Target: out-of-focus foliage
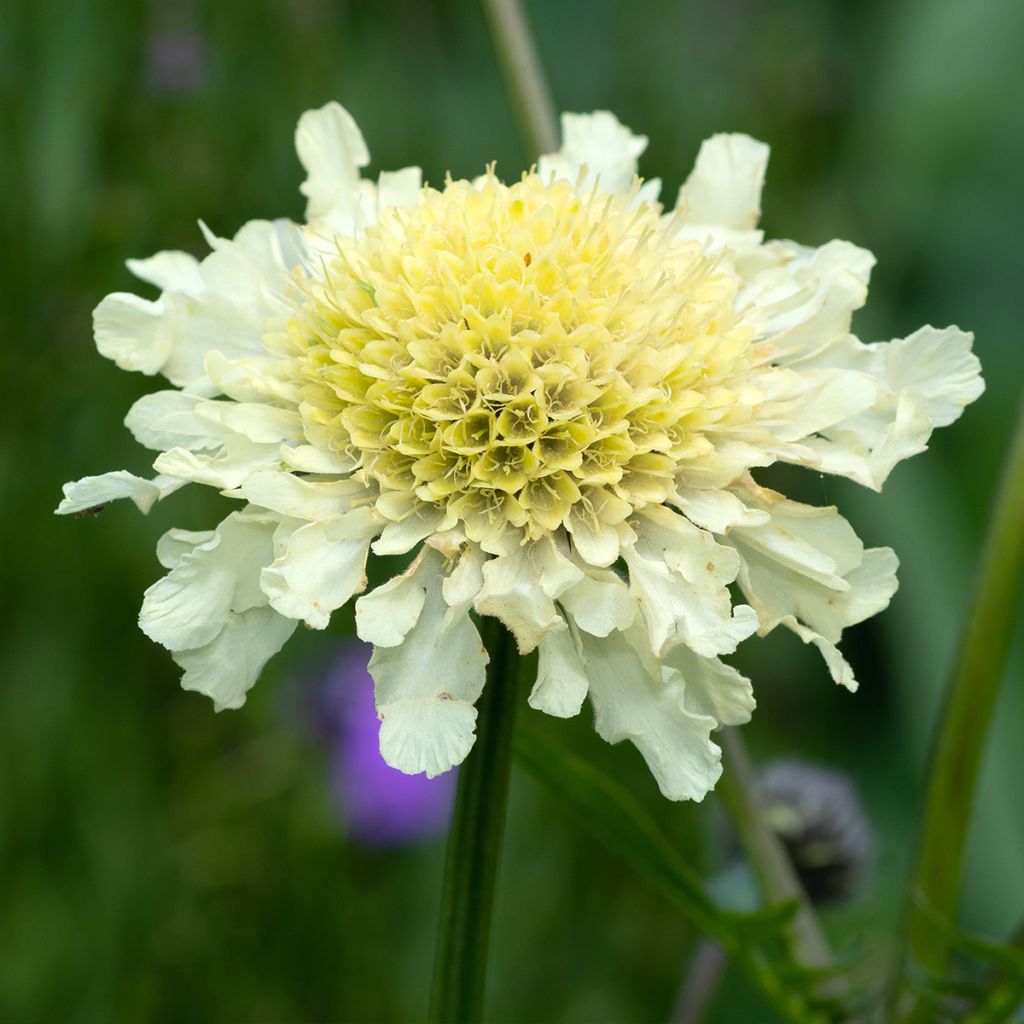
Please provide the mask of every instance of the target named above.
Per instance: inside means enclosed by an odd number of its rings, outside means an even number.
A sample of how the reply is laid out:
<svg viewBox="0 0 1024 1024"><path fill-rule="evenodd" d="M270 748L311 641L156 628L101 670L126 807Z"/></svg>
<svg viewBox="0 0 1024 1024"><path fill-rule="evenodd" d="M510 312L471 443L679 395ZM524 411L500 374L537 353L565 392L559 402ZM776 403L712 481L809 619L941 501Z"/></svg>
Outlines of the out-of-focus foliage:
<svg viewBox="0 0 1024 1024"><path fill-rule="evenodd" d="M477 173L489 159L513 177L524 163L480 12L470 0L253 3L5 0L0 23L2 253L0 336L3 635L0 655L0 1019L24 1021L409 1020L425 1009L441 863L440 846L370 853L346 838L331 800L324 753L309 722L312 689L351 620L288 645L241 711L214 716L205 699L179 691L172 661L133 627L142 590L159 575L152 546L166 527L209 527L226 505L214 495L181 493L144 518L125 502L91 521L53 519L62 481L117 466L144 471L147 457L119 424L131 401L156 384L118 371L92 349L89 311L107 291L134 288L122 260L168 247L202 251L196 217L226 235L250 217L301 216L300 171L289 141L298 113L334 97L349 106L366 133L376 169L420 162L430 180ZM901 589L888 613L851 634L846 648L863 686L855 698L830 686L818 659L788 636L755 646L761 660L739 659L754 678L760 706L748 734L756 753L814 756L853 775L881 837L873 878L860 902L824 915L837 947L871 946L890 929L899 902L926 744L968 592L973 559L1021 385L1020 199L1023 6L1013 0L909 0L905 3L732 0L569 0L528 6L559 108L609 108L652 141L641 170L662 177L670 200L707 133L746 130L774 147L764 212L768 233L817 244L837 235L867 246L879 256L870 303L855 325L866 340L904 335L926 321L975 329L990 391L926 456L898 469L881 497L807 475L803 498L842 504L869 543L893 543L902 559ZM667 1017L696 937L669 904L576 826L546 792L517 774L501 880L489 1008L496 1021L645 1021ZM1006 686L982 781L962 920L973 929L1001 934L1024 912L1024 813L1018 787L1024 692ZM632 749L604 747L583 722L541 722L546 734L607 766L654 813L696 869L712 875L723 866L716 808L665 804ZM739 978L725 987L711 1021L768 1020L770 1013ZM1019 645L1008 678L1024 675Z"/></svg>

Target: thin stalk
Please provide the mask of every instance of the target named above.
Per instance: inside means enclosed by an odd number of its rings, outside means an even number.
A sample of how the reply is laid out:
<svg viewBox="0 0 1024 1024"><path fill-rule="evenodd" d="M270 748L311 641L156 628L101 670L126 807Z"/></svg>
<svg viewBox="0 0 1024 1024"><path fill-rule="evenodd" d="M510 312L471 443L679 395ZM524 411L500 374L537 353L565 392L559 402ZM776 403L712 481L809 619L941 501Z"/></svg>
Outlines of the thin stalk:
<svg viewBox="0 0 1024 1024"><path fill-rule="evenodd" d="M670 1024L701 1024L720 985L728 965L728 957L724 949L712 940L702 939L697 945L670 1019Z"/></svg>
<svg viewBox="0 0 1024 1024"><path fill-rule="evenodd" d="M715 789L726 806L767 902L771 904L794 901L799 905L790 926L793 956L804 966L816 969L832 965L832 954L809 900L781 841L765 820L759 804L752 765L738 728L722 729L719 740L725 756L725 770Z"/></svg>
<svg viewBox="0 0 1024 1024"><path fill-rule="evenodd" d="M471 753L461 767L453 819L447 847L429 1018L435 1024L459 1024L481 1020L495 885L507 807L516 705L516 681L519 659L509 634L497 619L488 617L483 620L486 645L490 656L487 683L477 707L476 739Z"/></svg>
<svg viewBox="0 0 1024 1024"><path fill-rule="evenodd" d="M928 787L916 841L916 853L909 886L901 970L894 987L893 1010L901 1021L924 1021L927 1015L907 983L907 971L911 964L929 976L940 977L949 965L949 931L935 926L936 918L952 923L958 910L964 853L980 761L1012 637L1024 571L1024 403L989 527L975 583L974 597L946 693L945 704L931 754Z"/></svg>
<svg viewBox="0 0 1024 1024"><path fill-rule="evenodd" d="M557 121L550 94L524 14L518 0L482 0L509 95L513 105L520 132L532 158L555 151L558 147Z"/></svg>

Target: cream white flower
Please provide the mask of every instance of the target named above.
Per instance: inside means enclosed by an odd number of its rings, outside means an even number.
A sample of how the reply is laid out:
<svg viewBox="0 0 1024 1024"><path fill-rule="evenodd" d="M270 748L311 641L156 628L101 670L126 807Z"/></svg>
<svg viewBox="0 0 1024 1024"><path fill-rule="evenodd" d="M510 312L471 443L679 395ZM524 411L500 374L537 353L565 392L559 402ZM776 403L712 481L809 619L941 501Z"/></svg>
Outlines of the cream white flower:
<svg viewBox="0 0 1024 1024"><path fill-rule="evenodd" d="M540 652L530 705L555 716L576 715L589 695L600 735L637 745L666 797L701 799L721 773L714 729L747 721L755 704L749 681L720 660L748 636L783 626L819 649L834 680L854 689L853 674L836 647L843 629L885 608L896 588L894 553L865 547L836 509L805 506L755 484L753 472L780 460L844 476L877 490L897 462L924 449L933 427L950 424L983 388L967 332L926 327L899 341L865 345L849 332L853 312L865 302L872 256L845 241L813 249L763 238L757 226L768 147L742 135L719 135L705 142L673 210L658 204L659 184L636 179L637 159L647 144L606 112L563 117L564 147L510 185L494 175L422 188L416 167L364 180L367 146L348 112L333 103L301 117L295 142L306 173L307 223L251 222L229 241L204 230L211 251L201 262L176 251L128 265L161 292L154 300L113 293L94 312L97 347L122 368L165 377L173 387L137 401L125 421L140 443L158 452L152 481L121 471L68 484L60 512L75 512L128 496L143 510L184 483L212 485L240 505L211 533L169 532L157 547L168 573L146 592L139 623L184 669L183 685L234 708L299 621L319 630L355 594L358 633L372 644L383 757L404 772L444 773L469 753L487 661L472 613L500 618L524 652ZM370 552L410 557L408 570L367 594L365 567Z"/></svg>

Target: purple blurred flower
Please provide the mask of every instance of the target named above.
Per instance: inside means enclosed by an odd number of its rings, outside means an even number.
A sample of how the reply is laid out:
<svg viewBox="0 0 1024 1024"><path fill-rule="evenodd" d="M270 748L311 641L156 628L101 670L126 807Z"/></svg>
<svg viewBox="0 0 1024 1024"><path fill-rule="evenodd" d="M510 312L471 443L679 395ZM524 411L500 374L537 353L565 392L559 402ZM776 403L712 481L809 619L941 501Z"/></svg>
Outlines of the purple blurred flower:
<svg viewBox="0 0 1024 1024"><path fill-rule="evenodd" d="M434 779L404 774L390 767L381 756L378 743L379 723L374 705L373 682L367 670L371 647L354 642L346 646L325 675L317 691L317 718L330 746L331 784L352 838L361 845L373 847L399 846L427 840L444 832L450 818L454 797L456 774L454 770Z"/></svg>

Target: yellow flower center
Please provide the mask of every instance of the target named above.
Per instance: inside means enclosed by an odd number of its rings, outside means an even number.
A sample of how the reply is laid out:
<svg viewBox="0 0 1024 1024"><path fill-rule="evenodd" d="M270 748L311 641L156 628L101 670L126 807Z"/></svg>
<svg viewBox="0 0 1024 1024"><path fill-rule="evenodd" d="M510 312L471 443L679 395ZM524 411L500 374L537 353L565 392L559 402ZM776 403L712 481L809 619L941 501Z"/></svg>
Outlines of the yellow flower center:
<svg viewBox="0 0 1024 1024"><path fill-rule="evenodd" d="M379 509L391 519L434 510L478 541L515 527L533 538L554 530L613 525L647 502L664 500L688 465L711 448L706 434L739 414L735 389L749 373L751 333L734 311L735 281L704 256L699 245L675 241L659 207L591 190L582 196L571 184L528 174L510 187L489 174L476 183L452 181L441 191L425 188L416 207L390 210L355 240L338 239L338 252L303 286L305 299L288 326L288 341L301 382L307 432L358 462L357 476L380 487Z"/></svg>

